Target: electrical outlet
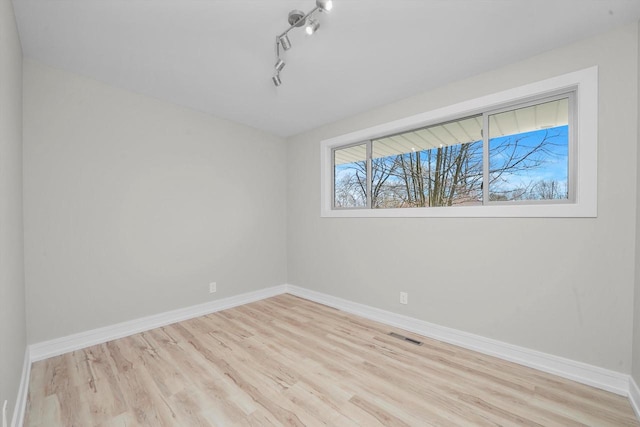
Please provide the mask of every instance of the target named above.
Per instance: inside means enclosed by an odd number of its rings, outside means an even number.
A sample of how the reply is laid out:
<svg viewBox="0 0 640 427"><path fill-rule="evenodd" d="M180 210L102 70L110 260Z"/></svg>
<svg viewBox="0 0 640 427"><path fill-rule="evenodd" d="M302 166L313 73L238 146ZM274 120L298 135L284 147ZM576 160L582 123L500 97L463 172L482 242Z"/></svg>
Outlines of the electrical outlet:
<svg viewBox="0 0 640 427"><path fill-rule="evenodd" d="M406 292L400 292L400 303L403 304L408 304L408 293Z"/></svg>
<svg viewBox="0 0 640 427"><path fill-rule="evenodd" d="M209 293L215 293L217 291L217 287L216 282L211 282L209 285Z"/></svg>

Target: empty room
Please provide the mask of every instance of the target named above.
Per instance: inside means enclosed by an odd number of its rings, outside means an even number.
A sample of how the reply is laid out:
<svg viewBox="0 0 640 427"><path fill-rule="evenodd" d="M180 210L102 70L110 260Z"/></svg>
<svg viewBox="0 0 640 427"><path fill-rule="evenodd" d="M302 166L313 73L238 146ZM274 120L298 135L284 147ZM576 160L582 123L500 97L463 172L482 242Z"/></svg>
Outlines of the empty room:
<svg viewBox="0 0 640 427"><path fill-rule="evenodd" d="M640 426L640 0L0 0L0 399L3 427L235 426Z"/></svg>

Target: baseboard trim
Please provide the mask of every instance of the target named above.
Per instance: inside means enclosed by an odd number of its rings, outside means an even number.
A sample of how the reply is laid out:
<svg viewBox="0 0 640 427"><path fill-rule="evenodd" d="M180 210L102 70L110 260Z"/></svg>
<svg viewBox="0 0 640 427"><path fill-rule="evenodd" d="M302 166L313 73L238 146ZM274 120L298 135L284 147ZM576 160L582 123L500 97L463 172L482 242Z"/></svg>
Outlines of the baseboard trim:
<svg viewBox="0 0 640 427"><path fill-rule="evenodd" d="M28 388L30 380L31 360L29 348L28 346L25 351L22 374L13 414L11 424L12 427L22 427L26 410L28 395Z"/></svg>
<svg viewBox="0 0 640 427"><path fill-rule="evenodd" d="M31 361L34 362L106 342L156 328L249 303L285 293L287 288L285 284L263 289L184 308L170 311L84 332L30 345L30 351Z"/></svg>
<svg viewBox="0 0 640 427"><path fill-rule="evenodd" d="M629 376L629 400L632 407L635 413L637 418L640 419L640 389L635 381L632 376Z"/></svg>
<svg viewBox="0 0 640 427"><path fill-rule="evenodd" d="M291 294L385 324L396 327L428 337L493 356L565 378L625 396L629 396L629 375L624 374L576 361L521 347L446 327L339 298L333 296L292 285L287 285L287 292Z"/></svg>
<svg viewBox="0 0 640 427"><path fill-rule="evenodd" d="M510 344L496 340L438 325L293 285L285 284L222 299L194 306L158 314L48 341L30 345L27 349L21 384L12 426L21 427L22 421L16 424L16 416L23 417L26 406L31 363L69 352L181 321L250 303L281 294L287 293L385 324L396 327L435 339L506 360L628 397L636 413L640 419L640 390L634 380L628 375L580 362Z"/></svg>

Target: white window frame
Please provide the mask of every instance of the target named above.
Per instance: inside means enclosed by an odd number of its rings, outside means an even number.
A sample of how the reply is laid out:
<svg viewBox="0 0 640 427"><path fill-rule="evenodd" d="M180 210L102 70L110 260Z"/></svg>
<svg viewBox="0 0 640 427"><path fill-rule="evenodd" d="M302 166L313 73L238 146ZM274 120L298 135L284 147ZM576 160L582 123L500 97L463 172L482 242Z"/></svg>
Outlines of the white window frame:
<svg viewBox="0 0 640 427"><path fill-rule="evenodd" d="M598 67L592 67L430 111L391 122L321 141L321 217L597 217L597 152L598 118ZM574 199L567 201L540 203L487 204L483 205L465 206L375 209L367 208L333 208L333 187L332 150L338 147L356 144L381 137L484 112L542 97L575 90L575 101L573 119L573 136L574 146L570 154L570 175L572 180Z"/></svg>

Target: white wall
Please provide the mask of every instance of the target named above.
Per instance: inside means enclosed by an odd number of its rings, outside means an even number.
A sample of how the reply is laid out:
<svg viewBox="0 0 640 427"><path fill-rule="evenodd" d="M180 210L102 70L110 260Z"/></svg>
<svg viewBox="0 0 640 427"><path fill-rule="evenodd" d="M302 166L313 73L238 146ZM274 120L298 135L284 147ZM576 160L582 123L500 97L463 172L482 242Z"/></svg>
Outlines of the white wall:
<svg viewBox="0 0 640 427"><path fill-rule="evenodd" d="M8 399L8 417L10 421L16 400L25 352L26 342L25 297L23 265L22 177L22 54L11 0L0 0L0 362L0 405Z"/></svg>
<svg viewBox="0 0 640 427"><path fill-rule="evenodd" d="M286 283L286 146L282 139L237 124L118 89L73 74L24 61L24 200L28 341L34 343L258 289ZM209 295L207 283L217 281L218 293Z"/></svg>
<svg viewBox="0 0 640 427"><path fill-rule="evenodd" d="M289 179L288 184L288 283L450 327L625 373L631 370L637 180L638 37L636 24L435 90L293 137L288 142ZM598 219L458 219L450 218L364 219L320 217L320 140L587 67L599 65L599 114ZM399 305L399 291L409 292L409 305Z"/></svg>

